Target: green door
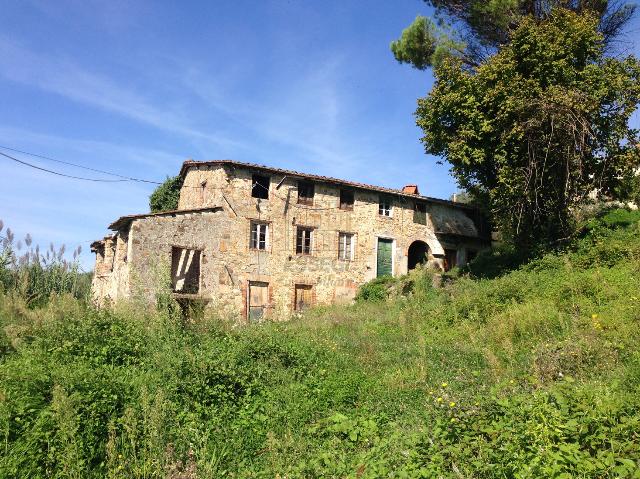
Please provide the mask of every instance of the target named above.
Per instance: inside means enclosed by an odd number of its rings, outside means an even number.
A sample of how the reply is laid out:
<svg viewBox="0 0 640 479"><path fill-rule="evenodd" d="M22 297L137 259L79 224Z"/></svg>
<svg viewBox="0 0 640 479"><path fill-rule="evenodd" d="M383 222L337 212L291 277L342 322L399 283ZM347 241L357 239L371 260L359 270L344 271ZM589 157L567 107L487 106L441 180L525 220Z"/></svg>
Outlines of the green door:
<svg viewBox="0 0 640 479"><path fill-rule="evenodd" d="M393 240L389 239L378 238L377 259L377 276L392 276L392 248Z"/></svg>

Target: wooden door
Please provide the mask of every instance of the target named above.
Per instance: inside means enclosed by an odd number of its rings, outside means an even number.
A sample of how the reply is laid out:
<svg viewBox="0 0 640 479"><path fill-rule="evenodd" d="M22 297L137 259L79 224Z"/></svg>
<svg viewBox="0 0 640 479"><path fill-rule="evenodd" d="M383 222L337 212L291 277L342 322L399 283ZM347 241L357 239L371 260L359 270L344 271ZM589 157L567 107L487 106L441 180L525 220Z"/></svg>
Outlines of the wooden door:
<svg viewBox="0 0 640 479"><path fill-rule="evenodd" d="M377 257L377 276L392 276L392 250L393 240L389 239L378 238Z"/></svg>
<svg viewBox="0 0 640 479"><path fill-rule="evenodd" d="M295 311L301 311L307 308L313 304L312 286L310 285L299 284L295 286Z"/></svg>
<svg viewBox="0 0 640 479"><path fill-rule="evenodd" d="M264 318L266 314L268 306L268 283L264 282L249 282L248 303L248 317L249 321L258 321Z"/></svg>

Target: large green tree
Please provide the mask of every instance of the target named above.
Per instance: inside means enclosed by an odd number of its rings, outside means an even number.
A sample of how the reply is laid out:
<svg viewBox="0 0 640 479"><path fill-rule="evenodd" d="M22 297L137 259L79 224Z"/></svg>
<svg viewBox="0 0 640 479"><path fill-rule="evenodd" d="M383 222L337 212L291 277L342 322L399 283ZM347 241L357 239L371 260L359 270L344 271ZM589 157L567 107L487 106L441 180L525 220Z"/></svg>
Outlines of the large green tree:
<svg viewBox="0 0 640 479"><path fill-rule="evenodd" d="M161 184L156 188L150 196L149 201L150 210L152 213L164 211L176 210L178 207L180 192L183 182L182 178L179 175L174 177L169 177Z"/></svg>
<svg viewBox="0 0 640 479"><path fill-rule="evenodd" d="M424 69L436 65L448 56L455 56L468 68L476 68L488 57L492 55L501 47L509 43L513 31L527 18L543 20L549 17L555 8L562 8L578 13L588 13L597 17L599 31L602 35L602 44L607 45L620 34L635 12L635 5L622 0L424 0L424 2L435 10L435 19L418 16L414 22L403 31L402 36L391 44L391 48L398 61L412 64L415 68Z"/></svg>
<svg viewBox="0 0 640 479"><path fill-rule="evenodd" d="M522 19L498 52L470 70L461 57L448 56L434 68L436 83L429 95L418 101L417 122L424 132L422 140L427 153L443 156L452 165L452 173L462 187L477 197L485 198L496 225L522 248L526 249L564 237L572 231L571 210L593 192L608 197L618 197L639 165L638 132L629 127L629 119L640 99L640 64L636 58L607 58L604 53L604 35L599 27L602 21L597 13L573 11L559 8L542 18L532 15Z"/></svg>

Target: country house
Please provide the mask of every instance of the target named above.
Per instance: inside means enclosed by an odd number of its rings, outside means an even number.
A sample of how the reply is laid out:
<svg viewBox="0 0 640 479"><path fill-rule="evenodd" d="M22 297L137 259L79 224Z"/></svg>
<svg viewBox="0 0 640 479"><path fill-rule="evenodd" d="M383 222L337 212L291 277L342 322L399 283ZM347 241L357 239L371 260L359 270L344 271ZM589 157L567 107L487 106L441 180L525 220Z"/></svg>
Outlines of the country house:
<svg viewBox="0 0 640 479"><path fill-rule="evenodd" d="M378 276L404 274L422 264L445 270L467 262L478 252L490 246L490 232L478 211L467 205L420 195L415 184L397 190L275 168L226 160L202 162L187 160L179 173L183 179L178 210L123 216L108 226L114 233L91 245L96 258L93 286L94 299L99 303L137 297L154 302L159 289L171 282L172 294L182 302L198 300L229 314L240 314L248 321L269 316L281 317L314 304L352 301L360 285Z"/></svg>

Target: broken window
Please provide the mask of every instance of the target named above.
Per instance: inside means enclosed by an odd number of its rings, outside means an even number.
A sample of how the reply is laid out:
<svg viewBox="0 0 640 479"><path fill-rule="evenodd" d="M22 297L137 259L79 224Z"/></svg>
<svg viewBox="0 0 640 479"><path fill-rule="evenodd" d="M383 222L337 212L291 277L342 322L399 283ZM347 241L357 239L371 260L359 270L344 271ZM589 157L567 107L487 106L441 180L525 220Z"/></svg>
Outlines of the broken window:
<svg viewBox="0 0 640 479"><path fill-rule="evenodd" d="M425 225L427 224L426 217L426 204L422 203L416 202L414 206L414 212L413 219L414 223Z"/></svg>
<svg viewBox="0 0 640 479"><path fill-rule="evenodd" d="M296 242L296 254L302 254L309 255L311 254L312 240L312 235L313 229L306 227L297 227Z"/></svg>
<svg viewBox="0 0 640 479"><path fill-rule="evenodd" d="M193 294L199 292L200 272L200 263L201 251L199 250L176 247L172 247L172 264L171 275L173 291L177 293Z"/></svg>
<svg viewBox="0 0 640 479"><path fill-rule="evenodd" d="M298 181L298 203L306 205L313 205L314 191L314 184L310 182L306 181Z"/></svg>
<svg viewBox="0 0 640 479"><path fill-rule="evenodd" d="M250 249L266 250L267 246L268 238L268 224L259 222L251 221L250 244Z"/></svg>
<svg viewBox="0 0 640 479"><path fill-rule="evenodd" d="M354 194L353 190L345 189L340 189L340 209L345 210L353 210L354 200Z"/></svg>
<svg viewBox="0 0 640 479"><path fill-rule="evenodd" d="M269 197L270 177L258 174L254 174L252 177L252 197L257 198L264 199L268 199Z"/></svg>
<svg viewBox="0 0 640 479"><path fill-rule="evenodd" d="M379 215L389 217L391 217L392 207L391 199L389 197L381 196L379 200Z"/></svg>
<svg viewBox="0 0 640 479"><path fill-rule="evenodd" d="M340 260L344 260L349 261L353 260L354 250L354 235L350 233L339 233L338 256Z"/></svg>
<svg viewBox="0 0 640 479"><path fill-rule="evenodd" d="M295 300L294 307L296 311L302 311L313 305L313 289L312 285L302 284L295 284Z"/></svg>
<svg viewBox="0 0 640 479"><path fill-rule="evenodd" d="M445 249L444 268L445 271L449 271L457 265L457 250L453 249Z"/></svg>

